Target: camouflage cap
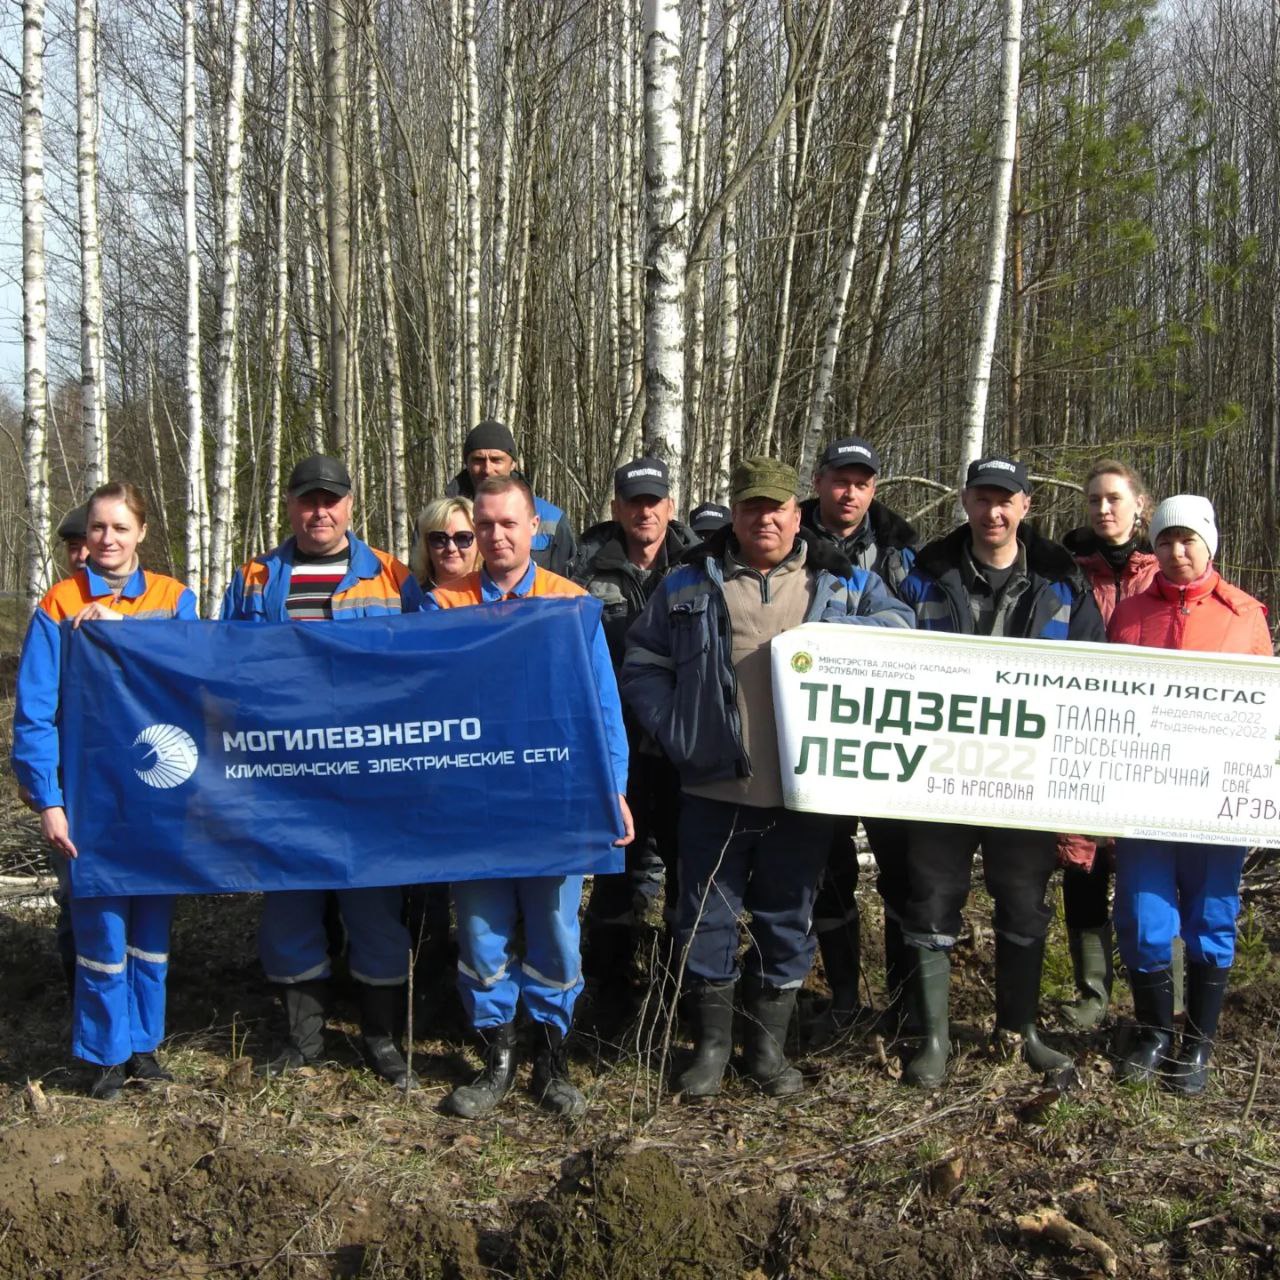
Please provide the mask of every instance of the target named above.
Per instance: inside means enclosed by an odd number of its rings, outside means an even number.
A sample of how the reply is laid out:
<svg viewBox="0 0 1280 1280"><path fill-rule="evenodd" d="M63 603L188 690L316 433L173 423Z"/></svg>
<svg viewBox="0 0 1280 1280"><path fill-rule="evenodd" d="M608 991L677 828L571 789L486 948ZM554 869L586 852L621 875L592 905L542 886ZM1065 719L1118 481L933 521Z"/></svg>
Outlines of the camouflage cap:
<svg viewBox="0 0 1280 1280"><path fill-rule="evenodd" d="M744 459L737 464L732 473L730 501L736 503L758 497L763 497L782 503L796 497L800 488L798 474L793 467L776 459L763 456L755 456Z"/></svg>

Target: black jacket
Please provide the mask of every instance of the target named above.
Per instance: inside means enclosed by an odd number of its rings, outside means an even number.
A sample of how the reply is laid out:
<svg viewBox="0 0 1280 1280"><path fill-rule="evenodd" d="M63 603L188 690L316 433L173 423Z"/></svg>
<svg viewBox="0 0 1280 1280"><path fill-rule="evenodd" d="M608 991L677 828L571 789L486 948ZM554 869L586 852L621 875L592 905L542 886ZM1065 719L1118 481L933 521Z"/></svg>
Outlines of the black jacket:
<svg viewBox="0 0 1280 1280"><path fill-rule="evenodd" d="M895 594L911 569L919 535L910 523L877 499L873 499L862 522L851 536L843 538L822 526L819 519L819 500L815 497L800 503L801 527L820 543L832 546L846 557L853 566L869 569L878 574Z"/></svg>
<svg viewBox="0 0 1280 1280"><path fill-rule="evenodd" d="M1105 629L1091 590L1073 556L1062 546L1043 537L1024 523L1016 533L1026 558L1026 580L1020 585L1012 579L1007 590L1016 590L997 634L1010 637L1081 640L1105 643ZM965 553L972 543L967 523L918 551L914 568L902 586L900 597L915 609L919 628L973 635L975 628L970 601L971 573Z"/></svg>
<svg viewBox="0 0 1280 1280"><path fill-rule="evenodd" d="M701 544L698 535L683 523L673 520L668 525L663 551L654 572L645 574L629 561L623 531L616 521L602 522L587 530L584 534L568 576L603 603L603 626L615 670L620 668L624 654L626 632L650 599L666 571L680 560L688 550Z"/></svg>

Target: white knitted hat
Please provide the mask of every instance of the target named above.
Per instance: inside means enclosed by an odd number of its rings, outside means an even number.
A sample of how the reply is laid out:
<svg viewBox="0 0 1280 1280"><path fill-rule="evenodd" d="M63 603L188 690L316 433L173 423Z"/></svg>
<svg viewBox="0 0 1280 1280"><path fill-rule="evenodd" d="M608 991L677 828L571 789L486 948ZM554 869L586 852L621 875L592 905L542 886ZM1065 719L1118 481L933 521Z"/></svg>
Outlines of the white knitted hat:
<svg viewBox="0 0 1280 1280"><path fill-rule="evenodd" d="M1218 534L1213 506L1208 499L1197 495L1183 494L1167 498L1157 506L1151 519L1149 535L1152 545L1164 529L1179 527L1189 529L1203 539L1209 551L1211 560L1216 554L1218 546Z"/></svg>

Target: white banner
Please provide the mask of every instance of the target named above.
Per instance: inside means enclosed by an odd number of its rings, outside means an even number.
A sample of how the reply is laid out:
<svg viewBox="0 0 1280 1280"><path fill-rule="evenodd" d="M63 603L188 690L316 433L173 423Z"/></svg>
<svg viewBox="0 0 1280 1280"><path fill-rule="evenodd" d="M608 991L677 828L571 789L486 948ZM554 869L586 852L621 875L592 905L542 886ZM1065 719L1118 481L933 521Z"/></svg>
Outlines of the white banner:
<svg viewBox="0 0 1280 1280"><path fill-rule="evenodd" d="M773 676L783 787L788 807L804 811L1223 844L1280 847L1280 660L1056 641L1022 640L810 623L772 641Z"/></svg>

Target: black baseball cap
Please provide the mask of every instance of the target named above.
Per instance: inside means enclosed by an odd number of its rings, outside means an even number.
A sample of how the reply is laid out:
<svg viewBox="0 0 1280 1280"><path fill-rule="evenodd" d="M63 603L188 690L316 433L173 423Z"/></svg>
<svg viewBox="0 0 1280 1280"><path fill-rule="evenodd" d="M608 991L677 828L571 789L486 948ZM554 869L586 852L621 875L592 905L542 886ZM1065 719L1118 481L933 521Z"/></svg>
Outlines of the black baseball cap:
<svg viewBox="0 0 1280 1280"><path fill-rule="evenodd" d="M74 508L64 516L57 529L57 537L62 541L77 540L84 541L87 536L87 519L89 504L86 502Z"/></svg>
<svg viewBox="0 0 1280 1280"><path fill-rule="evenodd" d="M831 442L824 451L819 461L819 471L831 467L862 466L874 473L879 473L882 465L878 452L870 442L860 437L851 437Z"/></svg>
<svg viewBox="0 0 1280 1280"><path fill-rule="evenodd" d="M346 467L340 460L320 455L314 455L299 462L293 469L288 480L287 491L290 496L299 497L314 491L323 490L341 497L350 493L352 486L350 475Z"/></svg>
<svg viewBox="0 0 1280 1280"><path fill-rule="evenodd" d="M728 507L712 502L705 502L692 509L689 516L690 527L698 534L712 533L721 528L731 520L731 513Z"/></svg>
<svg viewBox="0 0 1280 1280"><path fill-rule="evenodd" d="M998 456L992 456L970 463L966 478L966 488L989 486L1001 488L1011 492L1030 493L1030 487L1026 468L1023 463Z"/></svg>
<svg viewBox="0 0 1280 1280"><path fill-rule="evenodd" d="M662 460L651 457L641 457L622 466L614 474L614 495L625 500L643 495L661 498L669 496L670 488L668 467Z"/></svg>

